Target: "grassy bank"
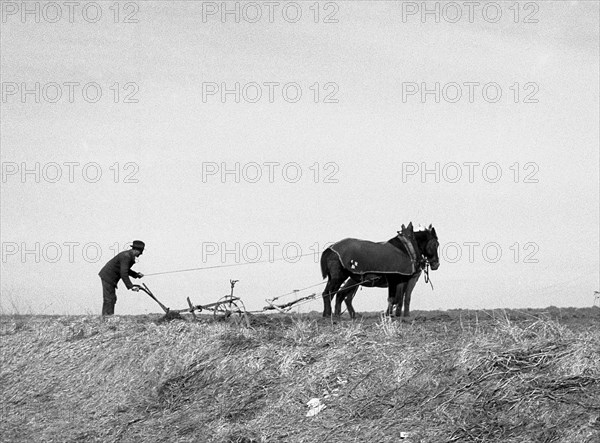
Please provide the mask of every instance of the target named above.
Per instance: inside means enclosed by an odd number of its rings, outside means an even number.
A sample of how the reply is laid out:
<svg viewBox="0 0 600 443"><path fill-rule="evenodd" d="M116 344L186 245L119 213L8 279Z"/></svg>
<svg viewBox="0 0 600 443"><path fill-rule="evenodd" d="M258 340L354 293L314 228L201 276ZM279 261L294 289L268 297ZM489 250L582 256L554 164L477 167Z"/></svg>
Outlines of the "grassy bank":
<svg viewBox="0 0 600 443"><path fill-rule="evenodd" d="M120 317L104 323L96 317L1 317L1 439L8 442L52 441L145 442L393 442L588 442L600 442L600 309L576 310L577 323L564 322L560 317L527 313L459 313L417 316L411 325L373 315L358 321L331 322L314 316L254 316L251 329L210 320L194 323L157 321L158 317ZM318 398L326 407L314 417L306 417L308 400Z"/></svg>

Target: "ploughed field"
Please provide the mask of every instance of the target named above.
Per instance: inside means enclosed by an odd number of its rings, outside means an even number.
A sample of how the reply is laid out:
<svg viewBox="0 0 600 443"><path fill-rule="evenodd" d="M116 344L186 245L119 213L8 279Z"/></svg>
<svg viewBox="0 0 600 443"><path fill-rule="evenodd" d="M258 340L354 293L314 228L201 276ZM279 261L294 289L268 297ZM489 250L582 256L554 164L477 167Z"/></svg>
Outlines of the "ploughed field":
<svg viewBox="0 0 600 443"><path fill-rule="evenodd" d="M550 308L543 310L413 312L412 322L402 322L370 313L354 321L321 319L318 313L299 315L251 315L250 327L206 317L197 322L160 321L161 316L116 317L104 322L93 316L0 316L1 363L0 440L8 442L337 442L600 442L600 309ZM325 407L311 409L314 415L308 416L310 399Z"/></svg>

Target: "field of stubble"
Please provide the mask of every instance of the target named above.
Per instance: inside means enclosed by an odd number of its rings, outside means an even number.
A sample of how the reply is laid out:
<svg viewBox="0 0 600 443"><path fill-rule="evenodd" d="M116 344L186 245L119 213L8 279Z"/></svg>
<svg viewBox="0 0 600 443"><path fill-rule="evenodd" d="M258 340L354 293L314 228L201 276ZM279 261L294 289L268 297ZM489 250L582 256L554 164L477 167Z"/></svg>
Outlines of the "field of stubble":
<svg viewBox="0 0 600 443"><path fill-rule="evenodd" d="M0 383L2 387L0 437L5 442L369 442L535 442L596 443L600 441L600 309L549 308L545 310L414 312L410 324L370 313L355 321L321 319L317 313L303 315L251 316L251 328L208 318L194 323L182 321L161 322L159 316L116 317L104 323L94 316L0 316L1 363ZM315 415L307 417L310 399L318 399L323 408Z"/></svg>

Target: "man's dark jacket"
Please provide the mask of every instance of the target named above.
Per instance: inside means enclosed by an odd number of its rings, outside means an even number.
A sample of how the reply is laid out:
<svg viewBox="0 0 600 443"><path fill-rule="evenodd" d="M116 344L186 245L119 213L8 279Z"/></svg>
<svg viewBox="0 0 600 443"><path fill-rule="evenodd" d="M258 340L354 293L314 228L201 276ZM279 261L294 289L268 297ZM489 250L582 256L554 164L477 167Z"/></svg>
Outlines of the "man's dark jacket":
<svg viewBox="0 0 600 443"><path fill-rule="evenodd" d="M139 278L139 274L130 268L135 264L135 257L131 249L120 253L106 263L99 273L100 278L108 283L112 284L116 287L119 280L121 278L129 290L133 285L129 277L129 276Z"/></svg>

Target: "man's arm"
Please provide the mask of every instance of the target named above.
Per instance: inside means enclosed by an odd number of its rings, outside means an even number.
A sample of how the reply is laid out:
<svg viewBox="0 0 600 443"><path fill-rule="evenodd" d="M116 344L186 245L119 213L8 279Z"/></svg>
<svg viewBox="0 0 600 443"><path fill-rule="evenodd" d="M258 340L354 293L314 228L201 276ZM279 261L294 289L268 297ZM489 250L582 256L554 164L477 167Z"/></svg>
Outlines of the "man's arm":
<svg viewBox="0 0 600 443"><path fill-rule="evenodd" d="M128 275L134 278L141 278L142 276L142 274L132 270L131 268L128 273Z"/></svg>
<svg viewBox="0 0 600 443"><path fill-rule="evenodd" d="M131 268L131 262L132 258L129 256L120 261L120 272L121 278L125 285L126 285L127 289L132 289L133 285L129 277L131 271L130 266Z"/></svg>

